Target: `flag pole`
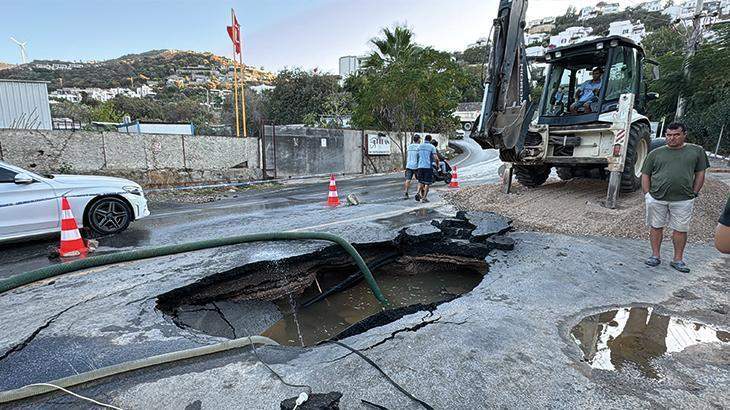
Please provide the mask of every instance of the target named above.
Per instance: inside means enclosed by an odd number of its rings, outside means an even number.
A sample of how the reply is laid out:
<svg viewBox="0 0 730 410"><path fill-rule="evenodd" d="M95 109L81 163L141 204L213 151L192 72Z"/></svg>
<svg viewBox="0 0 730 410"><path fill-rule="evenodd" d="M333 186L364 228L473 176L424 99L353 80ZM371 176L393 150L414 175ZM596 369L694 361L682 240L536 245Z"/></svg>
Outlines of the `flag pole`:
<svg viewBox="0 0 730 410"><path fill-rule="evenodd" d="M234 106L236 126L236 136L239 137L240 133L238 103L238 84L237 80L236 59L236 46L234 42L233 47L233 86L234 102ZM231 26L234 31L235 29L235 22L234 11L232 7L231 12Z"/></svg>
<svg viewBox="0 0 730 410"><path fill-rule="evenodd" d="M246 117L245 94L245 90L246 84L244 74L244 66L242 61L243 47L243 42L244 41L240 40L240 49L239 58L241 74L241 101L242 113L243 135L245 137L247 137L247 121Z"/></svg>

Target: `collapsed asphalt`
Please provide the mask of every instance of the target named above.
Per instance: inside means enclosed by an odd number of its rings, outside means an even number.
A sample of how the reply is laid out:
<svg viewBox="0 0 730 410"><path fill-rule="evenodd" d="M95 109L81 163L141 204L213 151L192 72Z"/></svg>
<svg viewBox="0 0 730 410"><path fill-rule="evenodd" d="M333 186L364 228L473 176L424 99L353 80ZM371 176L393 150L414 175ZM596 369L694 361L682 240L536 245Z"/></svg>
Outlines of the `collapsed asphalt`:
<svg viewBox="0 0 730 410"><path fill-rule="evenodd" d="M689 275L681 274L664 265L651 270L643 265L647 245L640 241L532 233L512 233L518 244L512 252L493 251L487 259L491 271L474 290L459 298L343 339L345 343L361 350L407 390L436 408L536 407L599 407L603 408L676 407L730 407L726 386L730 385L730 348L718 344L701 344L653 361L662 379L647 378L630 366L616 372L592 369L584 360L581 350L570 337L570 331L582 318L618 307L635 306L655 307L666 314L730 330L728 290L730 259L706 245L689 245L686 255L693 269ZM254 244L125 264L67 275L0 295L0 308L4 313L0 328L0 390L164 352L210 344L215 338L191 331L183 331L154 308L158 295L242 264L310 252L326 245L315 243L293 244ZM118 376L72 390L124 408L271 408L301 392L281 384L249 351L244 349ZM361 408L361 398L388 408L418 408L365 363L339 346L327 345L309 348L269 347L258 349L260 356L290 383L311 385L315 392L342 391L342 408ZM396 202L326 210L318 204L302 205L295 228L318 222L317 229L339 234L356 243L393 238L403 226L443 218L452 211L437 204L412 210ZM287 226L281 212L248 219L227 215L224 208L208 220L210 228L191 211L185 218L194 226L187 226L180 241L234 230L257 229L260 224ZM78 399L54 393L23 404L28 407L80 406ZM324 211L332 223L324 222Z"/></svg>
<svg viewBox="0 0 730 410"><path fill-rule="evenodd" d="M582 318L618 306L653 306L667 313L724 329L730 329L728 287L729 260L707 246L689 246L687 254L695 269L685 276L664 265L652 270L642 265L643 243L629 239L577 238L554 234L512 233L518 244L512 252L494 251L488 259L490 272L472 292L432 309L408 315L396 321L344 339L345 343L364 352L407 390L437 408L534 407L728 407L727 387L730 382L730 348L726 345L702 344L659 358L653 364L663 376L657 381L628 366L617 373L593 369L582 361L582 352L570 337L570 331ZM194 258L161 258L154 267L131 264L73 277L58 278L54 285L38 286L0 296L0 306L9 313L0 333L6 346L9 332L19 336L19 325L25 322L26 334L55 318L28 346L0 361L0 370L14 386L147 355L211 342L192 331L186 335L153 310L156 293L193 280L201 273ZM110 378L76 391L125 408L150 407L183 407L198 402L202 408L270 408L300 392L279 383L249 352L243 350ZM262 357L291 383L311 385L315 392L341 391L343 408L358 408L361 398L391 408L417 408L360 359L336 346L326 345L312 348L270 347L257 349ZM247 254L271 257L312 249L309 243L296 250L252 247ZM53 395L27 405L77 403L67 396ZM69 301L60 302L46 289L65 289ZM169 268L190 263L185 270ZM224 252L209 260L226 259Z"/></svg>

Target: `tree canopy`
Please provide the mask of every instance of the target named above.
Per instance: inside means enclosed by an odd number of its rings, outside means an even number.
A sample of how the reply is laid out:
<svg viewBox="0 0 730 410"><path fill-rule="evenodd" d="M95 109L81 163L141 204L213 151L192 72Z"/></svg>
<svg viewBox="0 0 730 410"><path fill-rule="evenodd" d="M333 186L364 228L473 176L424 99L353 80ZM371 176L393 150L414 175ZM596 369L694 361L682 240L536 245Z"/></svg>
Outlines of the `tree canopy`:
<svg viewBox="0 0 730 410"><path fill-rule="evenodd" d="M688 63L689 73L688 80L683 74L684 60L683 45L685 41L683 35L669 28L659 30L646 37L644 44L648 56L657 60L660 64L661 78L650 83L650 90L659 93L659 99L649 104L650 115L657 120L663 117L673 121L676 110L677 98L681 94L687 98L687 111L681 120L689 124L689 141L702 145L707 149L714 150L721 128L725 125L725 135L721 150L726 153L730 152L730 78L726 73L725 67L730 66L730 25L715 27L715 37L704 42Z"/></svg>
<svg viewBox="0 0 730 410"><path fill-rule="evenodd" d="M320 116L325 110L327 101L330 96L340 91L340 87L338 83L338 77L330 74L320 74L316 72L309 72L298 69L288 70L280 71L273 85L277 88L271 91L266 112L267 120L280 124L295 124L304 123L305 116L311 113Z"/></svg>
<svg viewBox="0 0 730 410"><path fill-rule="evenodd" d="M400 132L423 130L434 132L451 131L457 121L451 116L461 98L460 88L466 87L468 79L462 68L452 59L449 53L437 51L429 47L422 47L413 42L413 33L406 27L398 26L393 29L386 28L382 30L382 36L371 40L374 50L367 58L364 70L359 74L349 78L345 86L354 96L353 124L358 127Z"/></svg>

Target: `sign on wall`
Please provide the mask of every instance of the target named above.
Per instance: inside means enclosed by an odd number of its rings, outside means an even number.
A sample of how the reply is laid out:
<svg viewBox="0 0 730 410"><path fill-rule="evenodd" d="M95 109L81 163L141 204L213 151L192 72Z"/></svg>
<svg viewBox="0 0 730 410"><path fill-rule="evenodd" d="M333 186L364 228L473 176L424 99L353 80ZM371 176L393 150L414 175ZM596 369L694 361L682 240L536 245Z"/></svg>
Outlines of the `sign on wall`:
<svg viewBox="0 0 730 410"><path fill-rule="evenodd" d="M386 134L381 133L377 134L367 134L367 155L390 155L391 151L391 142L389 138Z"/></svg>

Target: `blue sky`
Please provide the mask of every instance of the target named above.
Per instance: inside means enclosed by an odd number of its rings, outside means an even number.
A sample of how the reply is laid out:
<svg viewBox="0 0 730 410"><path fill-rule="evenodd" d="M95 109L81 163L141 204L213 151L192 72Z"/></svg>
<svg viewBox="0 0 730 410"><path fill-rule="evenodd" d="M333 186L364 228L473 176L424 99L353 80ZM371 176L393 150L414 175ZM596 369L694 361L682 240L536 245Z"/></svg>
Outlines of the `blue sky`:
<svg viewBox="0 0 730 410"><path fill-rule="evenodd" d="M213 52L219 54L228 54L231 47L224 28L230 21L230 8L235 7L244 37L244 62L275 71L288 67L318 68L336 73L338 57L345 55L366 53L369 49L368 42L383 27L404 22L416 32L416 42L446 50L458 50L486 35L496 12L498 0L205 0L0 0L0 62L18 63L20 58L17 46L9 40L9 35L27 43L29 59L104 60L125 54L164 48ZM563 0L532 0L528 14L529 18L563 13L571 2Z"/></svg>

